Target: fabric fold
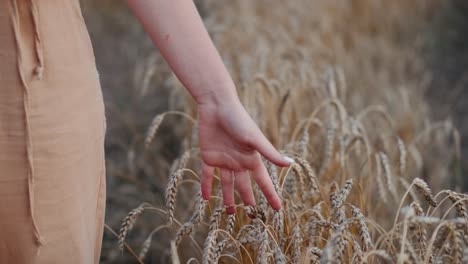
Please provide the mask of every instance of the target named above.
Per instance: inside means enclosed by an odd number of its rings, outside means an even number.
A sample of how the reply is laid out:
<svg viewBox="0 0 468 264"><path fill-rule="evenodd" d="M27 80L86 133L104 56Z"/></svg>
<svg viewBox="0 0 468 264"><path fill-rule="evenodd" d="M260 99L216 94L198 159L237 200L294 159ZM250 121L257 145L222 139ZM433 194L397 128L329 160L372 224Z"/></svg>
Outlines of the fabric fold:
<svg viewBox="0 0 468 264"><path fill-rule="evenodd" d="M16 0L12 0L12 9L11 16L15 41L17 52L17 63L18 73L24 90L23 91L24 96L23 101L25 128L26 153L28 164L28 186L29 206L32 222L35 240L38 246L38 254L41 246L44 244L45 240L39 230L35 216L34 207L34 171L33 144L31 136L31 131L29 119L29 86L24 74L22 52L23 52L22 41L20 36L21 26L20 16ZM42 67L40 61L38 67ZM37 33L37 26L35 26L36 31Z"/></svg>

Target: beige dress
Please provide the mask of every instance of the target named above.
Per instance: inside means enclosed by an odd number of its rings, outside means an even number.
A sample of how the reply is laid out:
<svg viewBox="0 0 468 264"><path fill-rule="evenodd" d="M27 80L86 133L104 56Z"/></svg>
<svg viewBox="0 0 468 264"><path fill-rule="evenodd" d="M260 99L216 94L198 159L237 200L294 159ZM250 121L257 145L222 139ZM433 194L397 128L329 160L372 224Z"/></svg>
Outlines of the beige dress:
<svg viewBox="0 0 468 264"><path fill-rule="evenodd" d="M86 263L99 263L104 221L105 199L105 171L104 148L105 122L103 101L92 48L80 9L79 0L0 0L0 263Z"/></svg>

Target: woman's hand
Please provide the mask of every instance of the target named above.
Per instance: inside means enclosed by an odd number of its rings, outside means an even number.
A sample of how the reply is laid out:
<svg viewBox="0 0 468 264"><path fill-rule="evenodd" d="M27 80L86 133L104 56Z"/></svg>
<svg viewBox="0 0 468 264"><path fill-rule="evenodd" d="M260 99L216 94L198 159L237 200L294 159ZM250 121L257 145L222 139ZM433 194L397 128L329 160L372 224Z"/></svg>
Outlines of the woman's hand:
<svg viewBox="0 0 468 264"><path fill-rule="evenodd" d="M239 101L236 92L234 84L207 32L199 15L193 1L133 0L127 0L129 5L143 25L145 29L179 79L198 103L199 117L199 139L203 163L202 190L204 199L209 199L213 177L214 167L221 169L221 182L225 206L230 206L227 213L234 213L234 185L239 192L244 203L248 205L254 205L255 201L251 186L250 177L251 174L274 209L280 209L281 202L273 187L271 180L260 158L260 154L278 166L289 166L292 161L281 156L265 137L247 113Z"/></svg>
<svg viewBox="0 0 468 264"><path fill-rule="evenodd" d="M227 212L231 214L235 212L234 189L238 191L243 202L247 205L254 205L255 201L250 178L252 176L260 188L273 209L277 210L281 208L281 201L273 186L271 179L261 159L260 154L278 166L287 166L291 164L291 159L283 156L276 150L263 134L248 114L236 96L230 96L226 101L202 103L198 103L199 133L199 142L202 160L202 194L204 199L209 199L211 195L211 189L213 178L214 168L219 168L221 173L221 182L224 204L227 208Z"/></svg>

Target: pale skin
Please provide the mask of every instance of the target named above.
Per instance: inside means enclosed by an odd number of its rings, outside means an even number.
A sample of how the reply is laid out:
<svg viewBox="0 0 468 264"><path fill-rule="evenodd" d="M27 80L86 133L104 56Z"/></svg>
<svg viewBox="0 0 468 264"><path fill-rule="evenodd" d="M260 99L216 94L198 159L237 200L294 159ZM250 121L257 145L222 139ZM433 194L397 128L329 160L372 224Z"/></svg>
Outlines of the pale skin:
<svg viewBox="0 0 468 264"><path fill-rule="evenodd" d="M237 190L244 204L249 205L256 205L251 184L251 177L255 180L273 209L277 210L281 209L281 201L273 186L272 182L261 159L261 155L276 165L283 167L289 166L293 160L280 154L264 135L249 115L239 100L234 83L222 61L220 56L210 38L192 0L127 0L128 4L166 60L175 74L197 103L199 128L199 144L202 163L201 187L203 199L210 199L215 167L220 170L221 184L224 204L228 213L232 215L235 211L234 190Z"/></svg>

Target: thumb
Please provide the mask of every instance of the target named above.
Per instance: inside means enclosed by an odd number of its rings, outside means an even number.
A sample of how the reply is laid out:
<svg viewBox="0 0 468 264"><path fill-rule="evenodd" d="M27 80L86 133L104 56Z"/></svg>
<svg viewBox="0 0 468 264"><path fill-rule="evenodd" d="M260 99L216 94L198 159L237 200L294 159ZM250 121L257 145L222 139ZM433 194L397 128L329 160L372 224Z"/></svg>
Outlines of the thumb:
<svg viewBox="0 0 468 264"><path fill-rule="evenodd" d="M291 165L294 161L292 158L285 156L281 155L277 150L260 130L261 129L257 128L257 135L259 135L252 143L253 147L263 156L268 160L274 164L281 167L286 167Z"/></svg>

